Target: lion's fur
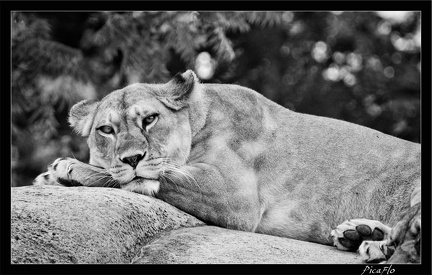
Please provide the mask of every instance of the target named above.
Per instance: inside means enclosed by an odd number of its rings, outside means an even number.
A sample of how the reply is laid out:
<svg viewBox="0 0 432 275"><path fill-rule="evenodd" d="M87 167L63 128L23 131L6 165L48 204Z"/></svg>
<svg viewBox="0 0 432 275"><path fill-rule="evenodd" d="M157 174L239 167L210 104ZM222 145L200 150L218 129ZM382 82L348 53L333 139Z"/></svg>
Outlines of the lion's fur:
<svg viewBox="0 0 432 275"><path fill-rule="evenodd" d="M365 127L338 120L293 112L269 100L252 90L236 85L200 83L191 71L165 84L135 84L112 93L99 102L80 102L71 110L70 123L79 132L87 136L91 154L90 164L101 166L109 170L113 165L128 166L118 161L117 157L127 144L129 150L147 150L149 155L168 157L179 170L170 178L148 179L152 186L157 185L156 196L207 222L226 227L288 237L331 245L330 230L346 219L356 217L379 220L392 225L397 222L398 214L410 207L410 195L415 187L420 185L420 145L399 139ZM153 109L161 114L159 120L148 133L142 133L128 115L132 105L138 105L141 110ZM118 123L122 129L115 139L104 137L96 133L97 124L108 117L110 112L118 114ZM133 190L140 193L139 184L146 186L146 180L133 181Z"/></svg>

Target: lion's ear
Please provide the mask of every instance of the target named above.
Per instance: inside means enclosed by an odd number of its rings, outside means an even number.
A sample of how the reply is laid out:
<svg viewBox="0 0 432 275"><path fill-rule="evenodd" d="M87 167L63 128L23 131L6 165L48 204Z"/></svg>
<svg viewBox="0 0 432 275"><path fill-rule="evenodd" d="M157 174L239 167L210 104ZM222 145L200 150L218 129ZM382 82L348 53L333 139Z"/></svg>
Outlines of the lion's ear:
<svg viewBox="0 0 432 275"><path fill-rule="evenodd" d="M74 105L71 109L69 113L69 119L68 119L70 126L74 128L75 131L85 137L89 136L91 128L96 112L96 110L100 102L96 100L83 100Z"/></svg>
<svg viewBox="0 0 432 275"><path fill-rule="evenodd" d="M179 110L187 105L187 101L190 95L194 88L195 84L199 82L199 80L195 73L191 69L181 74L179 73L174 76L174 78L164 85L163 91L158 95L158 99L165 105L169 108L176 110Z"/></svg>

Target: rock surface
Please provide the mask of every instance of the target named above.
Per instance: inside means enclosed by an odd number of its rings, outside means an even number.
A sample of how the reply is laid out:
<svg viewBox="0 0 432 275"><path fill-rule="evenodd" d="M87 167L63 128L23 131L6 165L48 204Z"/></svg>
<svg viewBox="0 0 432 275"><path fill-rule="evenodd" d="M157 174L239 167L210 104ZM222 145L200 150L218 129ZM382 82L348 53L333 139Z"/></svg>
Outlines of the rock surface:
<svg viewBox="0 0 432 275"><path fill-rule="evenodd" d="M361 262L358 254L339 251L333 247L272 236L230 230L206 225L197 219L159 200L141 195L117 189L80 187L68 188L57 186L30 186L12 188L11 227L12 263L121 263L152 264L185 263L283 263L287 264L322 263L336 264Z"/></svg>
<svg viewBox="0 0 432 275"><path fill-rule="evenodd" d="M156 234L184 226L190 226L203 225L201 221L159 200L117 189L76 187L72 188L67 188L59 186L30 186L12 188L11 230L12 254L12 263L130 263L143 246L152 239Z"/></svg>
<svg viewBox="0 0 432 275"><path fill-rule="evenodd" d="M202 226L204 227L184 228L165 233L153 242L145 246L133 263L138 264L204 264L208 263L219 264L330 264L338 264L361 263L360 256L356 253L339 251L334 247L307 242L267 235L229 230L222 228L211 226Z"/></svg>

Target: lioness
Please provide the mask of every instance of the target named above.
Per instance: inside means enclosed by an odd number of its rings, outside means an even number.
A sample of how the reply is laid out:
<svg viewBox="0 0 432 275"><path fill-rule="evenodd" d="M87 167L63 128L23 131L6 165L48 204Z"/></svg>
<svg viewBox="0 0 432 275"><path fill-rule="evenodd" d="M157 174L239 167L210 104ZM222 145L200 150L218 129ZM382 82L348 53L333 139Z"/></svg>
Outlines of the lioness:
<svg viewBox="0 0 432 275"><path fill-rule="evenodd" d="M35 184L51 184L117 187L159 198L209 223L228 228L280 236L324 244L334 245L343 250L359 250L367 261L383 261L420 262L420 145L393 137L371 129L338 120L296 113L276 104L254 91L237 85L201 84L193 71L188 71L163 84L134 84L113 92L100 101L80 101L70 111L69 123L81 135L87 137L90 150L90 165L71 158L61 158L54 161L48 171L35 178ZM394 225L399 221L394 230L384 224ZM397 252L388 260L396 246ZM362 219L346 220L357 217Z"/></svg>

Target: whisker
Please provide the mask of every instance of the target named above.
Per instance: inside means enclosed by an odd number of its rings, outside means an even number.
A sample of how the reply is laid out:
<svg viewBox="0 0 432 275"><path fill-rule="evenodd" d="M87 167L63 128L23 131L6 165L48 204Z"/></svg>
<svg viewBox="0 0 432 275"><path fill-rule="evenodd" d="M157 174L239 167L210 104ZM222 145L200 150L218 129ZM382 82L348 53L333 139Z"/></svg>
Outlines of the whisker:
<svg viewBox="0 0 432 275"><path fill-rule="evenodd" d="M119 183L116 181L108 174L100 173L102 174L96 175L95 181L94 181L90 184L87 186L94 187L110 187L115 188L119 187ZM103 181L102 182L102 183L99 182Z"/></svg>
<svg viewBox="0 0 432 275"><path fill-rule="evenodd" d="M102 174L94 174L96 175L91 175L86 177L84 180L86 181L90 178L92 178L92 180L100 181L105 179L110 178L110 175Z"/></svg>
<svg viewBox="0 0 432 275"><path fill-rule="evenodd" d="M193 182L201 191L201 188L197 182L192 175L191 175L187 172L181 169L174 166L168 164L167 167L171 169L171 170L177 174L179 174L185 177L187 182ZM177 177L181 180L178 176Z"/></svg>
<svg viewBox="0 0 432 275"><path fill-rule="evenodd" d="M74 159L77 160L77 159L71 150L71 153Z"/></svg>
<svg viewBox="0 0 432 275"><path fill-rule="evenodd" d="M95 173L97 174L92 174L84 178L84 180L88 180L90 178L103 178L111 176L109 174L101 173Z"/></svg>
<svg viewBox="0 0 432 275"><path fill-rule="evenodd" d="M201 188L196 181L190 174L169 165L167 166L166 166L164 171L163 176L167 178L172 182L178 186L177 182L180 182L184 184L186 183L190 185L195 185L199 191L199 192L202 196L202 190Z"/></svg>
<svg viewBox="0 0 432 275"><path fill-rule="evenodd" d="M167 179L176 186L177 191L179 191L179 188L175 180L174 180L169 176L167 175L169 174L164 174L163 177L165 180Z"/></svg>

